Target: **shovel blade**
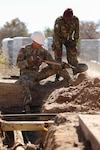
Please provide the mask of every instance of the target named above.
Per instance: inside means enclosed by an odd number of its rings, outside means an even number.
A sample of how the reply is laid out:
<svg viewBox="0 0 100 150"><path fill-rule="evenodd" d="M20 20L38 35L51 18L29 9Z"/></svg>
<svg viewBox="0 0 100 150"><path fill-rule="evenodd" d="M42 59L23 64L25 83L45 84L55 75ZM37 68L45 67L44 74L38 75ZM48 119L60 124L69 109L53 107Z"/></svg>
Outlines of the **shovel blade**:
<svg viewBox="0 0 100 150"><path fill-rule="evenodd" d="M88 68L87 64L81 63L80 62L74 70L73 68L73 75L75 75L79 73L84 72L88 70Z"/></svg>

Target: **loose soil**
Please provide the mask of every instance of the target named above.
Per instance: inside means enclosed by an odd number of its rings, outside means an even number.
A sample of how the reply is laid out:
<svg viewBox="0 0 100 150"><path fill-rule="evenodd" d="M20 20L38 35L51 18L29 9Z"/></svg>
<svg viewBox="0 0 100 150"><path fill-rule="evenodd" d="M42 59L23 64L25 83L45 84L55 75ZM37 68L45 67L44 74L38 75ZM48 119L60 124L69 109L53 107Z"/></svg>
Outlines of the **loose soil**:
<svg viewBox="0 0 100 150"><path fill-rule="evenodd" d="M56 114L56 116L51 118L52 117L40 117L39 120L48 120L52 119L56 123L50 127L48 128L48 132L40 132L39 135L38 139L34 142L32 142L32 136L31 139L31 143L27 143L23 146L25 150L30 150L32 149L37 150L41 149L46 150L92 150L91 143L91 141L87 141L84 136L84 134L80 126L79 125L79 120L78 115L81 114L96 114L100 112L100 83L99 72L98 70L94 71L92 70L97 66L88 64L89 68L87 72L79 74L78 75L73 77L74 81L72 86L68 86L68 85L65 81L61 79L58 83L54 81L55 76L50 77L47 79L40 82L37 86L33 88L32 95L33 93L33 99L34 103L40 102L41 106L40 112L43 113L52 113ZM13 70L14 70L12 75L12 69L11 68L11 73L7 74L8 70L6 74L6 77L11 75L15 76L19 75L18 70L14 67ZM5 149L10 149L1 144L2 150ZM6 71L6 70L3 70L3 74L1 71L1 77L3 76ZM15 145L11 148L14 150L15 146ZM2 144L2 139L1 142Z"/></svg>

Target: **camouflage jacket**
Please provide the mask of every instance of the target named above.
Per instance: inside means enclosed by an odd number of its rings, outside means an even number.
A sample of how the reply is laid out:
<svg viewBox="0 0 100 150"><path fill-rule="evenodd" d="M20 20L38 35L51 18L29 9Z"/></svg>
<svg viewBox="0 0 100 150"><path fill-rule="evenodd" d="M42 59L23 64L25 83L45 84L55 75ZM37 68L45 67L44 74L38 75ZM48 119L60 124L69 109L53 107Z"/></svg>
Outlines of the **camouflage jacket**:
<svg viewBox="0 0 100 150"><path fill-rule="evenodd" d="M58 17L55 21L54 28L54 38L55 42L65 43L62 41L68 40L72 40L73 38L76 42L78 40L79 36L79 19L75 16L74 15L72 21L70 25L67 24L62 16Z"/></svg>
<svg viewBox="0 0 100 150"><path fill-rule="evenodd" d="M30 45L25 46L25 47L20 49L17 60L17 65L20 69L20 71L27 70L28 72L28 70L32 71L33 70L37 71L39 70L39 66L40 66L42 62L41 63L37 57L38 56L43 59L46 60L53 61L53 59L51 55L46 49L42 47L42 48L36 51L35 52L35 48L34 50L31 43ZM31 62L32 61L27 61L32 55L33 57L33 61Z"/></svg>

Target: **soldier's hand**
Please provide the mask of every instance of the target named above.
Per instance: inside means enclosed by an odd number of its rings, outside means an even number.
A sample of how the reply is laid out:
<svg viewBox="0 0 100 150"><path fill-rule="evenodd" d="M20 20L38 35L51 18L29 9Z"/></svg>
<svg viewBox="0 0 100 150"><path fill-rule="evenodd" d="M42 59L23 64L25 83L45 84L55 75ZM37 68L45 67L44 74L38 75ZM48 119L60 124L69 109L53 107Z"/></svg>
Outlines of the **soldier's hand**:
<svg viewBox="0 0 100 150"><path fill-rule="evenodd" d="M34 59L33 56L30 56L27 60L28 63L32 63Z"/></svg>
<svg viewBox="0 0 100 150"><path fill-rule="evenodd" d="M55 47L53 43L51 46L52 46L52 51L55 51Z"/></svg>
<svg viewBox="0 0 100 150"><path fill-rule="evenodd" d="M78 48L76 47L72 47L72 53L77 53L78 52Z"/></svg>
<svg viewBox="0 0 100 150"><path fill-rule="evenodd" d="M46 61L41 58L42 57L37 56L38 62L44 62Z"/></svg>
<svg viewBox="0 0 100 150"><path fill-rule="evenodd" d="M62 62L61 65L62 69L65 69L67 64L66 62Z"/></svg>

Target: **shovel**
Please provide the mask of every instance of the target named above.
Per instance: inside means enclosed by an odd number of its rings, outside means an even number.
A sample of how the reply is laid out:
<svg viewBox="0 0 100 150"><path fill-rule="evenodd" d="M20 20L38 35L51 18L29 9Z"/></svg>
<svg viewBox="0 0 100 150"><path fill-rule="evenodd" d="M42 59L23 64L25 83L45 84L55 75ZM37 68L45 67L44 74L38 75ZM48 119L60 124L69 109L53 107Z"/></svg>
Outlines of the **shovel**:
<svg viewBox="0 0 100 150"><path fill-rule="evenodd" d="M73 75L76 75L78 73L84 72L88 70L88 68L87 64L83 63L78 63L77 66L74 66L67 63L65 63L64 67L67 68L71 68L73 71ZM48 64L60 66L63 64L57 62L45 60L41 58L38 56L37 59L38 57L39 61L44 62Z"/></svg>

